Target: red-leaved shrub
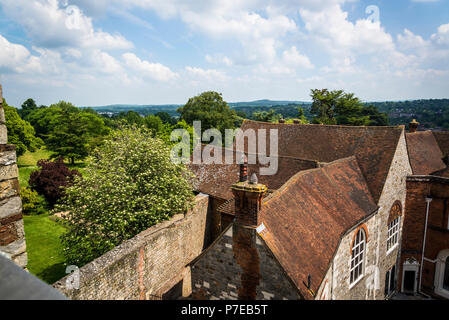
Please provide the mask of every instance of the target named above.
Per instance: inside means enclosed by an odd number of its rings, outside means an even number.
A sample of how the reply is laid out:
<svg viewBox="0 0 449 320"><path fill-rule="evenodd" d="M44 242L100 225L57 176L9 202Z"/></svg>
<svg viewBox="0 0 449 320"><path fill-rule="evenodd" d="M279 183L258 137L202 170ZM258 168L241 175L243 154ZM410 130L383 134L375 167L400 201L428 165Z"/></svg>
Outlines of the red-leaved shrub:
<svg viewBox="0 0 449 320"><path fill-rule="evenodd" d="M64 195L64 188L71 184L73 181L75 176L81 176L78 170L70 170L64 163L62 158L59 158L54 161L46 160L45 159L39 160L37 164L39 168L38 170L32 172L29 179L29 186L40 194L44 196L48 203L52 206Z"/></svg>

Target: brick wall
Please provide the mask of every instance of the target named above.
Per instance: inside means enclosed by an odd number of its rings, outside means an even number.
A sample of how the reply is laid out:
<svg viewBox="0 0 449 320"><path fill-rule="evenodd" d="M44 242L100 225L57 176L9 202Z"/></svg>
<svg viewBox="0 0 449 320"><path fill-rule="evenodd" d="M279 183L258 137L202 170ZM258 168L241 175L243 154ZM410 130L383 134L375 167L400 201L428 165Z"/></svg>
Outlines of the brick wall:
<svg viewBox="0 0 449 320"><path fill-rule="evenodd" d="M422 260L422 251L424 235L426 212L426 197L433 198L429 205L428 224L426 238L426 242L424 266L422 272L422 292L433 295L435 290L435 279L436 265L439 253L444 250L449 249L449 229L448 225L449 203L449 179L443 179L431 176L412 176L407 179L407 193L405 213L402 243L402 251L400 263L400 270L398 279L399 285L402 285L403 265L407 259L415 259L420 265ZM419 273L417 281L419 285Z"/></svg>
<svg viewBox="0 0 449 320"><path fill-rule="evenodd" d="M192 299L199 299L222 300L237 300L239 291L242 290L242 262L236 260L234 249L233 232L233 226L230 226L225 232L192 266ZM301 298L296 288L287 276L277 261L266 246L255 233L255 230L251 230L256 238L256 244L255 248L258 264L254 263L247 266L253 268L252 273L255 278L250 280L256 281L256 300L293 300Z"/></svg>
<svg viewBox="0 0 449 320"><path fill-rule="evenodd" d="M0 84L0 253L11 259L20 266L25 268L27 264L27 258L25 238L22 216L22 205L19 193L18 169L16 162L16 156L15 145L7 145L7 129L5 123L5 119L3 107L2 89Z"/></svg>
<svg viewBox="0 0 449 320"><path fill-rule="evenodd" d="M80 289L71 289L66 287L67 276L52 285L71 299L90 299L98 300L109 299L113 300L122 299L162 299L167 292L178 284L184 296L188 296L190 292L190 269L187 265L200 254L210 241L209 232L210 220L209 211L209 197L200 193L195 200L195 207L185 215L176 215L169 221L163 222L148 229L79 269L80 279ZM177 294L173 294L170 298L175 298Z"/></svg>

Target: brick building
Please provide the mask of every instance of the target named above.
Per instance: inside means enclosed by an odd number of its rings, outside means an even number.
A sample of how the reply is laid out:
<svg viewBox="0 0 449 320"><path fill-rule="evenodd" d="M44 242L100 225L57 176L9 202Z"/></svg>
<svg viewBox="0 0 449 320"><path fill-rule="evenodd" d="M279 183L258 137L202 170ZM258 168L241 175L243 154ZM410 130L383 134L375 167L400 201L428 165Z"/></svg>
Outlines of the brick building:
<svg viewBox="0 0 449 320"><path fill-rule="evenodd" d="M413 292L432 291L442 298L449 273L446 262L448 257L446 195L449 191L445 176L449 151L449 134L416 131L418 124L411 123L411 133L406 133L404 126L388 127L357 127L290 124L278 124L244 121L241 130L277 129L279 138L278 162L280 167L274 176L259 176L258 187L266 189L257 205L241 206L242 198L249 203L254 198L250 190L236 190L236 183L239 179L239 165L196 165L191 168L197 176L197 190L210 195L212 201L216 202L213 210L216 241L192 263L192 283L193 297L216 299L297 299L385 299L402 290L407 293L408 284L403 281L404 269L417 268L416 277L419 284L423 231L428 229L425 249L422 288ZM432 223L422 224L426 214L423 205L433 192L433 205L428 217ZM258 173L259 163L248 166L249 175ZM253 223L243 223L241 216L254 215ZM242 151L235 146L237 152L251 153L246 145ZM242 245L241 237L247 238L246 247ZM406 271L406 279L411 275Z"/></svg>
<svg viewBox="0 0 449 320"><path fill-rule="evenodd" d="M148 229L79 269L79 287L70 286L71 274L53 285L71 299L172 299L180 296L195 299L385 299L400 291L410 294L423 294L438 298L449 298L449 132L417 131L418 123L413 121L407 134L403 126L381 127L359 127L268 123L245 121L240 129L263 130L278 129L279 147L277 155L278 169L274 175L257 175L264 164L191 164L191 169L196 175L195 187L198 193L195 206L191 211L177 215L171 220ZM1 102L0 86L0 246L0 253L25 268L27 260L14 146L7 145L7 134ZM259 150L236 145L230 150L234 157L244 154L248 158L259 155Z"/></svg>
<svg viewBox="0 0 449 320"><path fill-rule="evenodd" d="M449 213L447 208L449 197L449 182L445 160L449 151L447 143L449 136L446 132L418 132L407 133L407 140L411 165L414 175L407 177L406 213L404 219L399 276L399 285L402 292L414 294L419 293L429 295L435 298L444 298L449 299Z"/></svg>

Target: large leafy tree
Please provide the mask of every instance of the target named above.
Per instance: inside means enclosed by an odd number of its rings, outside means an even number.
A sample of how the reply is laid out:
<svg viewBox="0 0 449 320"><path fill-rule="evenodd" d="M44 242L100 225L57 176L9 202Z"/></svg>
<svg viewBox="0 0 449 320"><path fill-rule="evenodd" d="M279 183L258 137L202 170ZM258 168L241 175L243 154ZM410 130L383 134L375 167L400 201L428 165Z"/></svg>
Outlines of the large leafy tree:
<svg viewBox="0 0 449 320"><path fill-rule="evenodd" d="M237 120L237 116L235 111L231 110L228 104L223 99L220 93L212 91L207 91L197 96L190 98L186 104L182 107L178 108L177 112L181 113L181 119L185 120L189 125L193 125L193 121L201 121L203 131L211 128L215 128L224 133L226 129L234 128Z"/></svg>
<svg viewBox="0 0 449 320"><path fill-rule="evenodd" d="M310 112L314 115L313 122L314 123L348 125L358 126L377 125L381 125L385 124L386 115L381 113L374 106L365 107L361 100L352 93L346 93L342 90L336 90L330 91L327 89L311 89L312 104Z"/></svg>
<svg viewBox="0 0 449 320"><path fill-rule="evenodd" d="M23 155L27 150L33 152L42 146L43 141L35 136L35 132L31 124L24 120L20 118L19 114L17 113L17 109L8 105L4 99L3 104L5 115L6 124L8 133L8 143L16 145L16 150L17 156Z"/></svg>
<svg viewBox="0 0 449 320"><path fill-rule="evenodd" d="M69 159L72 164L77 160L81 160L85 158L93 147L101 143L102 139L109 131L101 118L89 112L85 112L73 111L69 108L62 108L53 121L54 125L46 140L48 150L53 152L52 157L61 157Z"/></svg>
<svg viewBox="0 0 449 320"><path fill-rule="evenodd" d="M44 106L37 108L39 109L34 110L28 114L27 119L34 128L37 136L45 140L56 124L58 117L63 110L57 106L53 105L49 107Z"/></svg>
<svg viewBox="0 0 449 320"><path fill-rule="evenodd" d="M18 110L18 113L21 118L25 120L30 113L38 108L35 102L32 98L29 98L22 104L21 109Z"/></svg>
<svg viewBox="0 0 449 320"><path fill-rule="evenodd" d="M68 231L62 238L65 254L69 263L80 266L90 261L153 225L168 219L175 214L184 212L192 206L194 194L190 182L190 174L184 165L171 162L170 157L171 148L158 138L154 138L151 130L135 126L113 131L109 137L86 161L85 173L83 179L76 179L73 185L65 189L65 195L56 210L68 211L67 221Z"/></svg>

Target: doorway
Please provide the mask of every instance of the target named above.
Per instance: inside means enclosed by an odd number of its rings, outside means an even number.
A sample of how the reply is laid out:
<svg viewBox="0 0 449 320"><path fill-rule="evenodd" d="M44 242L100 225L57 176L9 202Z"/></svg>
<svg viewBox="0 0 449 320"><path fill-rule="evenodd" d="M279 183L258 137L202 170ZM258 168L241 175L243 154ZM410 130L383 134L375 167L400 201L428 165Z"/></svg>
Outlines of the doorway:
<svg viewBox="0 0 449 320"><path fill-rule="evenodd" d="M420 265L416 259L412 258L406 260L403 265L402 280L402 282L401 291L406 294L416 294L418 289L417 287L418 273Z"/></svg>
<svg viewBox="0 0 449 320"><path fill-rule="evenodd" d="M410 270L408 271L404 271L403 291L406 293L415 293L415 286L416 280L415 282L416 276L416 271L412 271Z"/></svg>

